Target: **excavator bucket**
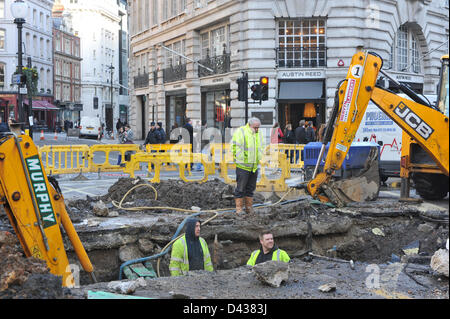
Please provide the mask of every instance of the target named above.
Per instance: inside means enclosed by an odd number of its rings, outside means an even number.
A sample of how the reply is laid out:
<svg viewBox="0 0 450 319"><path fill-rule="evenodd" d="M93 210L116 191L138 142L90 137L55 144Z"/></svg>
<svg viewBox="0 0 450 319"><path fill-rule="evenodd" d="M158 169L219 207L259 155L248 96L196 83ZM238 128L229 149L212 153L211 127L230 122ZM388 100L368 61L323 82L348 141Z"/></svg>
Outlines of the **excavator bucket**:
<svg viewBox="0 0 450 319"><path fill-rule="evenodd" d="M344 206L351 202L361 202L374 200L378 197L380 186L379 163L379 157L377 148L372 148L362 169L354 176L349 178L337 180L332 180L327 184L321 186L322 190L329 199L338 206Z"/></svg>

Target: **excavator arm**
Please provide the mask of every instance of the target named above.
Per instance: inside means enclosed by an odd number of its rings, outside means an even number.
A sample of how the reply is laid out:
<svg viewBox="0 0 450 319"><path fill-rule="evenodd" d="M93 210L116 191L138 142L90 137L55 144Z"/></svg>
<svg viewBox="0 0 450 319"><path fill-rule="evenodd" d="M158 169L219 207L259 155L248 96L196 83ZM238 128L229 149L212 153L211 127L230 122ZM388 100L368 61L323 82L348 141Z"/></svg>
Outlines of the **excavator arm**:
<svg viewBox="0 0 450 319"><path fill-rule="evenodd" d="M313 177L306 186L309 194L323 202L332 202L340 207L351 201L361 201L375 199L378 195L379 186L378 171L378 161L375 154L370 154L366 164L365 172L361 176L347 180L335 181L332 176L336 170L340 169L352 143L365 113L369 100L371 100L425 150L448 177L448 140L449 134L448 117L435 109L425 106L423 101L408 88L403 86L404 91L415 101L403 98L389 91L376 87L377 78L380 72L387 76L382 70L382 59L374 52L358 52L353 57L345 80L341 81L338 85L335 98L335 103L327 127L322 147ZM318 174L318 166L322 159L328 141L330 143L323 170Z"/></svg>
<svg viewBox="0 0 450 319"><path fill-rule="evenodd" d="M0 136L0 201L27 257L34 257L45 260L52 274L62 276L63 286L73 287L75 283L71 272L71 268L66 253L60 226L64 228L84 269L95 279L92 265L71 222L65 207L64 199L58 187L54 187L49 181L41 162L37 148L30 137L26 135L17 136L11 132Z"/></svg>

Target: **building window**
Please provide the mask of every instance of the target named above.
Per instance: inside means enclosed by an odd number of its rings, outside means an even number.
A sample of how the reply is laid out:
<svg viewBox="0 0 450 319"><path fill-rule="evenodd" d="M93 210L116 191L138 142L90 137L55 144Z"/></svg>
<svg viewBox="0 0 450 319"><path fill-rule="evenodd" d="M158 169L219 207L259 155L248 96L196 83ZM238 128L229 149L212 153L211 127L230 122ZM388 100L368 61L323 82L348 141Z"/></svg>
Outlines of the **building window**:
<svg viewBox="0 0 450 319"><path fill-rule="evenodd" d="M1 29L0 30L0 50L5 50L5 30Z"/></svg>
<svg viewBox="0 0 450 319"><path fill-rule="evenodd" d="M153 0L152 3L152 24L154 25L158 24L158 11L159 13L158 6L158 0Z"/></svg>
<svg viewBox="0 0 450 319"><path fill-rule="evenodd" d="M410 28L406 25L401 25L397 32L395 41L396 45L394 49L396 51L392 54L394 57L394 67L397 71L406 72L421 73L419 45L415 35Z"/></svg>
<svg viewBox="0 0 450 319"><path fill-rule="evenodd" d="M229 26L221 26L223 27L216 28L201 34L202 58L203 59L214 56L220 56L227 52L227 48L229 47Z"/></svg>
<svg viewBox="0 0 450 319"><path fill-rule="evenodd" d="M4 14L5 1L4 0L0 0L0 18L4 18L5 17Z"/></svg>
<svg viewBox="0 0 450 319"><path fill-rule="evenodd" d="M168 67L180 65L184 63L183 58L179 55L168 50L165 50L165 62L166 67ZM185 51L185 40L181 40L173 43L169 45L166 45L166 47L180 54L184 55Z"/></svg>
<svg viewBox="0 0 450 319"><path fill-rule="evenodd" d="M291 68L294 67L319 67L326 66L326 45L325 47L326 34L325 19L303 19L301 20L283 20L278 22L278 66Z"/></svg>

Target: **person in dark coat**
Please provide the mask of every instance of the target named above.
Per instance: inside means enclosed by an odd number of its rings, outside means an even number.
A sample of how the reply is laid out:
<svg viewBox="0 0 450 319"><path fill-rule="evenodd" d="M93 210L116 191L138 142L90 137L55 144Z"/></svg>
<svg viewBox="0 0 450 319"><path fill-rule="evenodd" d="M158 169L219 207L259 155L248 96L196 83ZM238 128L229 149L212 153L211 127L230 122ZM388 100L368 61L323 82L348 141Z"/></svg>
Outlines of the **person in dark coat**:
<svg viewBox="0 0 450 319"><path fill-rule="evenodd" d="M188 131L189 135L189 141L188 143L192 145L193 143L193 132L192 119L188 118L186 120L186 124L182 127L184 128Z"/></svg>
<svg viewBox="0 0 450 319"><path fill-rule="evenodd" d="M144 142L144 146L148 144L160 144L160 142L161 138L160 133L157 129L155 122L151 122L150 127L150 129Z"/></svg>
<svg viewBox="0 0 450 319"><path fill-rule="evenodd" d="M295 133L295 134L298 144L306 144L306 133L305 124L305 120L301 120L299 123L299 127L296 128Z"/></svg>
<svg viewBox="0 0 450 319"><path fill-rule="evenodd" d="M310 120L306 125L306 143L313 142L316 140L315 135L315 131L312 125L312 123Z"/></svg>
<svg viewBox="0 0 450 319"><path fill-rule="evenodd" d="M162 122L157 122L156 130L158 131L160 136L159 137L159 144L165 144L166 140L166 135L165 131L162 126Z"/></svg>
<svg viewBox="0 0 450 319"><path fill-rule="evenodd" d="M297 142L295 134L293 130L292 131L292 126L289 122L286 126L285 132L284 135L284 142L287 144L297 144ZM285 152L288 159L289 158L290 159L290 163L294 163L294 154L294 150L289 150L291 151L286 150ZM296 156L295 158L298 158L298 150L295 151Z"/></svg>
<svg viewBox="0 0 450 319"><path fill-rule="evenodd" d="M191 151L194 151L193 144L194 139L193 132L192 119L188 118L186 120L186 124L182 127L187 130L189 134L189 141L187 144L191 144ZM193 163L192 160L190 166L192 170ZM184 142L186 143L186 141Z"/></svg>

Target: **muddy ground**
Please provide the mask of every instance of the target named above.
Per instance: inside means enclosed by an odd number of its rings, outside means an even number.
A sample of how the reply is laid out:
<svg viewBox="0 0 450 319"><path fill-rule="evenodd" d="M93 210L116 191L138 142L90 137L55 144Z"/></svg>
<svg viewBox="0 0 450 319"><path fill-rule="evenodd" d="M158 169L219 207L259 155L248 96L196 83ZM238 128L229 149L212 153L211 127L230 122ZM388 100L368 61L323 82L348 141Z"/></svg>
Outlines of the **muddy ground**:
<svg viewBox="0 0 450 319"><path fill-rule="evenodd" d="M157 259L151 259L154 270L159 271L161 278L146 279L146 285L137 289L133 295L154 298L407 298L448 298L448 278L442 278L433 273L429 265L430 258L436 250L443 247L448 237L448 211L431 204L406 204L391 198L379 198L376 202L354 204L340 209L316 203L307 196L297 195L289 197L297 201L276 203L280 197L272 196L266 199L259 193L255 203L266 203L265 207L257 208L254 216L237 216L232 212L202 212L199 216L203 223L201 236L207 240L212 256L216 273L195 272L183 278L170 278L168 270L170 253L165 254L157 264ZM19 280L0 291L0 297L13 298L87 298L87 291L112 291L107 283L118 280L119 266L127 260L158 255L172 238L180 225L193 212L182 212L167 208L154 210L146 209L133 210L117 209L111 201L119 202L134 185L147 183L141 179L120 178L104 196L66 202L67 209L94 266L99 283L92 285L86 273L81 272L80 289L56 290L54 295L45 294L49 284L44 284L42 296L36 292L40 278L34 279L34 272L25 267L29 279ZM202 211L221 208L233 208L232 187L217 180L202 184L167 181L152 185L157 191L157 200L151 187L141 187L130 193L123 203L123 207L174 207L188 209L199 207ZM292 259L289 265L289 278L278 288L270 287L258 281L253 270L245 266L251 252L258 247L257 236L262 229L272 229L277 245L288 252ZM94 216L92 207L101 200L110 211L107 217ZM320 292L317 287L328 283L335 283L336 289L329 293ZM413 255L406 255L404 247L415 242L418 246ZM71 246L66 237L66 245L70 262L77 263ZM379 274L379 285L366 284L370 274ZM9 251L7 255L12 264L25 262ZM0 216L0 229L9 230L4 217ZM336 259L330 261L322 257L313 257L307 253ZM351 269L348 260L354 260L355 269ZM35 289L31 293L28 280ZM20 251L20 246L15 242L14 247ZM0 249L0 261L4 257Z"/></svg>

